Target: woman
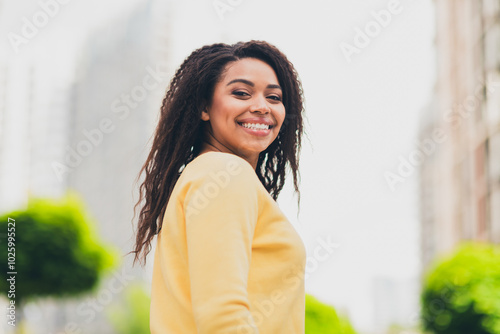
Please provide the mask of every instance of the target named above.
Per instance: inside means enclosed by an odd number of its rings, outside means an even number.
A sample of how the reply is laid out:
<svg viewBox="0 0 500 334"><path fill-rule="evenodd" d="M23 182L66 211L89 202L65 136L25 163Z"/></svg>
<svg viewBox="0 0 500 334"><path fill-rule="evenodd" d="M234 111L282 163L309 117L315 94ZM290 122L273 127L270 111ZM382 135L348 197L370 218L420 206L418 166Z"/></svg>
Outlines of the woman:
<svg viewBox="0 0 500 334"><path fill-rule="evenodd" d="M305 309L304 277L306 254L302 240L275 202L285 182L285 168L288 163L292 169L295 191L300 195L297 184L298 164L303 126L302 122L303 102L301 85L293 66L277 48L263 41L252 41L233 45L215 44L202 47L187 57L176 73L165 96L151 151L141 173L145 171L145 179L140 188L141 194L138 204L145 199L140 215L136 240L135 259L144 261L156 234L157 244L154 256L150 325L152 334L290 333L304 333Z"/></svg>

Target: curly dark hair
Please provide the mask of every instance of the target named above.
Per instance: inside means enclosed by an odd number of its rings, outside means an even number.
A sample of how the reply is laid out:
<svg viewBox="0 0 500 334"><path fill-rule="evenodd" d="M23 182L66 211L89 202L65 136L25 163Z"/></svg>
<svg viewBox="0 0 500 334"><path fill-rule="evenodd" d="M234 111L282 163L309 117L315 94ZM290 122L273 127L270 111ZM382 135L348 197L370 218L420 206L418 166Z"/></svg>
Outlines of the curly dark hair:
<svg viewBox="0 0 500 334"><path fill-rule="evenodd" d="M160 110L160 118L155 133L150 153L138 176L145 172L145 178L139 189L140 197L134 208L134 218L136 208L145 199L139 217L136 238L134 263L138 260L146 261L146 256L150 252L152 238L162 229L162 219L170 196L183 168L199 154L205 136L204 122L201 118L202 110L211 104L215 86L224 72L227 64L245 58L256 58L270 65L275 72L283 93L283 103L286 112L285 119L277 137L259 156L256 171L257 176L275 201L285 183L287 162L292 170L295 191L298 195L298 204L300 209L300 192L298 186L300 181L299 166L299 159L303 129L304 100L302 86L295 68L281 51L267 42L252 40L248 42L241 42L231 45L220 43L204 46L192 52L177 70L171 81Z"/></svg>

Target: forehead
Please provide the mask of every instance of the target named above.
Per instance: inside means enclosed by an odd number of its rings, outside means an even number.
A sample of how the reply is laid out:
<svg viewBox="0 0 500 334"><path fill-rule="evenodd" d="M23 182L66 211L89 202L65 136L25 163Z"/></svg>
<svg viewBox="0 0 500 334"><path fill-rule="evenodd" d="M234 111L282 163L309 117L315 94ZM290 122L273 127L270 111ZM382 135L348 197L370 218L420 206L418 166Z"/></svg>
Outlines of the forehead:
<svg viewBox="0 0 500 334"><path fill-rule="evenodd" d="M239 78L243 78L255 82L259 81L263 81L267 84L278 84L278 80L276 75L272 67L268 64L258 59L254 58L244 58L239 60L232 62L226 65L225 70L221 77L221 82L228 82L234 79Z"/></svg>

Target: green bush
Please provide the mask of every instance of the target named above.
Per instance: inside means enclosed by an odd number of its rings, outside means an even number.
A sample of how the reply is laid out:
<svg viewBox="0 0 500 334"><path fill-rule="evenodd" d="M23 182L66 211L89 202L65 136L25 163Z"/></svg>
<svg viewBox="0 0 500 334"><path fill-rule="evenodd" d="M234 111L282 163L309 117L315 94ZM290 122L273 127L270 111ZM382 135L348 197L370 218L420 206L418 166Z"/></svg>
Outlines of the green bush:
<svg viewBox="0 0 500 334"><path fill-rule="evenodd" d="M92 220L86 215L83 204L76 194L71 192L64 198L59 200L47 199L30 199L27 209L11 212L0 217L0 234L6 241L15 241L15 268L9 267L7 242L0 248L0 293L6 295L9 289L8 272L16 271L15 294L16 305L33 298L49 296L58 297L77 295L95 288L103 271L113 266L115 259L115 251L109 247L101 245L97 240L92 224ZM12 220L15 220L15 232L13 228Z"/></svg>
<svg viewBox="0 0 500 334"><path fill-rule="evenodd" d="M305 330L305 334L356 334L347 317L337 315L337 313L333 307L319 301L313 296L306 294L306 307Z"/></svg>
<svg viewBox="0 0 500 334"><path fill-rule="evenodd" d="M149 294L143 286L139 284L135 284L128 287L125 291L124 302L110 306L107 311L107 315L111 322L117 333L122 334L149 334L150 332L149 324L150 316L150 299Z"/></svg>
<svg viewBox="0 0 500 334"><path fill-rule="evenodd" d="M426 276L421 297L422 315L422 322L425 330L441 334L500 334L500 246L478 243L465 243L452 255L437 262Z"/></svg>
<svg viewBox="0 0 500 334"><path fill-rule="evenodd" d="M118 304L113 305L108 308L107 314L117 333L122 334L144 334L149 333L149 318L150 298L144 287L138 285L128 287L125 293L125 301ZM334 308L320 302L315 298L310 295L306 294L306 303L305 334L356 334L349 321L346 317L338 316Z"/></svg>

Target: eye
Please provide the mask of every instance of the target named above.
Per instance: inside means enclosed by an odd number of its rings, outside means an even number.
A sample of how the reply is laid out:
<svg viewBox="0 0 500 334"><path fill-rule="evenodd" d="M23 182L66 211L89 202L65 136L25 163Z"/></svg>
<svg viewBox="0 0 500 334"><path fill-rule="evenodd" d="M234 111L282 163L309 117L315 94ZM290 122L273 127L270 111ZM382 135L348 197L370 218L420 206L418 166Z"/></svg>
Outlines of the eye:
<svg viewBox="0 0 500 334"><path fill-rule="evenodd" d="M272 95L270 96L267 97L276 101L282 101L281 97L276 95Z"/></svg>
<svg viewBox="0 0 500 334"><path fill-rule="evenodd" d="M232 94L239 96L249 96L249 94L243 91L233 91Z"/></svg>

